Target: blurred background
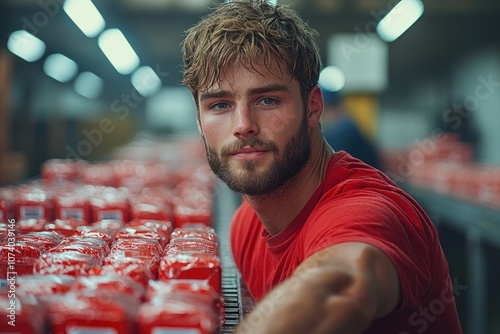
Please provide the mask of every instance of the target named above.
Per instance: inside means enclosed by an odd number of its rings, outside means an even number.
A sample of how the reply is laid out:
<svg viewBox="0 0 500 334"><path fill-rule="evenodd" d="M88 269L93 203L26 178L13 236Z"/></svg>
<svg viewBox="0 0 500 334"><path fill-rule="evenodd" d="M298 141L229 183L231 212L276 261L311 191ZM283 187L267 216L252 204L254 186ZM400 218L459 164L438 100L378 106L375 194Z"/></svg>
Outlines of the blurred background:
<svg viewBox="0 0 500 334"><path fill-rule="evenodd" d="M500 312L500 290L497 285L500 236L500 29L500 1L492 0L393 0L278 0L294 7L309 24L318 31L323 62L322 87L333 111L343 116L324 116L324 133L341 117L348 118L377 154L379 167L415 197L429 213L439 229L456 288L455 295L464 327L467 333L500 333L500 321L492 316ZM35 177L46 160L57 159L107 160L144 139L198 135L191 94L180 85L182 74L181 42L185 32L220 1L201 0L0 0L0 186ZM438 316L439 308L430 311Z"/></svg>

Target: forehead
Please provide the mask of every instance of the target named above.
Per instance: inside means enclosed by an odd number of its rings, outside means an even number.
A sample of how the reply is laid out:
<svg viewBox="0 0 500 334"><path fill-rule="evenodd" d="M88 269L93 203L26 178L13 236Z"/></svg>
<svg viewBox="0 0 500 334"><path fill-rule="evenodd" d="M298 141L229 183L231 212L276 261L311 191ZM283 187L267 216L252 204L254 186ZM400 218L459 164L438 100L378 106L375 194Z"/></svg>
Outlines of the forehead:
<svg viewBox="0 0 500 334"><path fill-rule="evenodd" d="M209 86L204 89L200 89L200 93L243 86L259 85L263 83L268 83L272 82L276 83L289 84L293 81L293 75L289 74L286 65L277 61L265 62L262 58L251 62L232 62L221 69L219 76L212 85Z"/></svg>

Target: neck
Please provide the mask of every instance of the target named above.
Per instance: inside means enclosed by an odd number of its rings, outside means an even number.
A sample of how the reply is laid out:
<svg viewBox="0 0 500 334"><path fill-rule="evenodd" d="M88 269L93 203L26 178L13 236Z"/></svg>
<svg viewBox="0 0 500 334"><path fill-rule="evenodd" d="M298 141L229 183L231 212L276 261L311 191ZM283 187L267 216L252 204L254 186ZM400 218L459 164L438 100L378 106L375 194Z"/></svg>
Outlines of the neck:
<svg viewBox="0 0 500 334"><path fill-rule="evenodd" d="M276 235L288 226L304 207L325 177L327 165L334 152L331 148L324 140L320 130L316 128L312 135L311 152L309 159L304 167L294 178L289 180L281 187L272 193L264 195L254 196L245 196L250 205L254 208L259 218L264 225L269 234Z"/></svg>

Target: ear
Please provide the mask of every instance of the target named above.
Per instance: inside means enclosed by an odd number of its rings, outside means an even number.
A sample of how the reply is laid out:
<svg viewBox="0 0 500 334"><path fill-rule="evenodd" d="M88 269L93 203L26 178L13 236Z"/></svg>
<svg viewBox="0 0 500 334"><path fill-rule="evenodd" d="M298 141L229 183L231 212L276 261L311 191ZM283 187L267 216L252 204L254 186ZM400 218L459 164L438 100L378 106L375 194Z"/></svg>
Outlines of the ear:
<svg viewBox="0 0 500 334"><path fill-rule="evenodd" d="M323 113L323 108L324 106L322 93L321 88L316 84L311 90L308 96L308 123L309 127L313 128L319 126L322 113Z"/></svg>

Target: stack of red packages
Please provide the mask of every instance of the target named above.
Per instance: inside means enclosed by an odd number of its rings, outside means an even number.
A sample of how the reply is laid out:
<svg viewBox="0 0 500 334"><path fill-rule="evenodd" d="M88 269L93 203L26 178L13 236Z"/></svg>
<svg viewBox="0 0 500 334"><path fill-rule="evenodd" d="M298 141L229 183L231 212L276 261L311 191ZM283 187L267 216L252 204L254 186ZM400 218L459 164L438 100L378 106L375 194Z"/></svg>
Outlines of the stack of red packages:
<svg viewBox="0 0 500 334"><path fill-rule="evenodd" d="M50 195L42 186L35 184L19 187L16 189L15 206L15 216L17 221L27 219L45 219L48 221L52 220L53 204Z"/></svg>
<svg viewBox="0 0 500 334"><path fill-rule="evenodd" d="M91 164L84 165L80 172L80 177L83 184L98 186L114 187L117 185L117 181L113 166L108 163L93 163Z"/></svg>
<svg viewBox="0 0 500 334"><path fill-rule="evenodd" d="M51 249L57 246L62 240L63 236L56 232L52 231L35 231L37 232L32 232L25 234L18 235L16 238L16 242L23 242L32 244L37 246L38 249L43 253L47 252Z"/></svg>
<svg viewBox="0 0 500 334"><path fill-rule="evenodd" d="M142 300L144 297L145 291L144 287L127 277L110 274L109 275L89 276L88 277L82 276L78 277L74 285L73 290L78 291L98 291L102 293L123 295L127 295L136 300Z"/></svg>
<svg viewBox="0 0 500 334"><path fill-rule="evenodd" d="M98 226L93 225L91 226L78 226L74 231L73 236L90 238L94 238L105 241L110 248L114 239L115 232L102 228Z"/></svg>
<svg viewBox="0 0 500 334"><path fill-rule="evenodd" d="M110 254L104 260L103 267L94 269L93 274L98 275L112 274L129 278L143 286L147 285L149 280L157 279L157 274L159 262L162 250L158 240L149 238L125 238L115 240L112 245Z"/></svg>
<svg viewBox="0 0 500 334"><path fill-rule="evenodd" d="M34 274L32 275L28 275L17 278L16 283L17 288L16 292L20 294L38 297L50 296L56 294L64 294L70 291L75 283L75 277L67 275L55 275L51 274L45 275Z"/></svg>
<svg viewBox="0 0 500 334"><path fill-rule="evenodd" d="M188 279L205 280L210 284L217 293L221 294L221 263L217 242L201 238L174 238L168 245L160 262L160 266L158 275L160 280L178 279Z"/></svg>
<svg viewBox="0 0 500 334"><path fill-rule="evenodd" d="M173 211L169 196L166 189L163 191L151 191L148 187L141 192L131 197L130 201L131 219L148 219L168 221L173 218Z"/></svg>
<svg viewBox="0 0 500 334"><path fill-rule="evenodd" d="M160 245L162 250L163 250L168 243L170 239L170 235L172 231L173 227L171 222L167 221L161 221L142 219L135 219L126 224L127 225L116 233L116 239L133 238L140 238L138 237L154 239L158 241Z"/></svg>

